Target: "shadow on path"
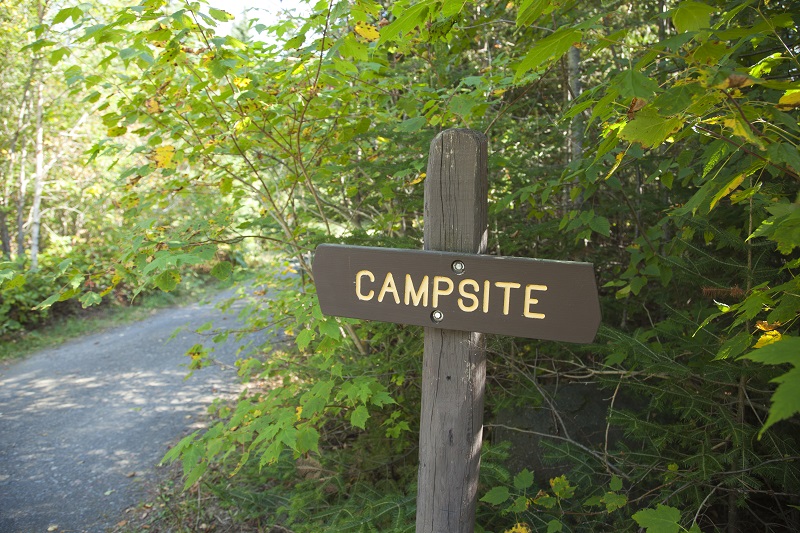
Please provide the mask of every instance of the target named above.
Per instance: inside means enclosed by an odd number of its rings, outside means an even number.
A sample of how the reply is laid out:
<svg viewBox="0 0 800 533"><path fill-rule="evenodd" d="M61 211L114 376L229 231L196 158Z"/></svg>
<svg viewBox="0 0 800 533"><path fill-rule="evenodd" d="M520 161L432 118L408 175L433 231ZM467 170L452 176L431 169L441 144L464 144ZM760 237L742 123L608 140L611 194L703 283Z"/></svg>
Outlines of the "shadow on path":
<svg viewBox="0 0 800 533"><path fill-rule="evenodd" d="M225 316L211 305L194 305L161 311L142 322L103 332L34 355L23 361L0 367L0 533L44 532L52 525L60 532L100 532L115 524L124 510L144 498L144 482L176 438L196 426L196 419L216 396L239 391L235 372L214 366L201 369L186 381L186 350L205 339L192 331L210 320L217 327L236 327L235 306ZM242 344L231 335L228 342L217 345L212 357L232 365ZM188 326L170 341L175 329Z"/></svg>

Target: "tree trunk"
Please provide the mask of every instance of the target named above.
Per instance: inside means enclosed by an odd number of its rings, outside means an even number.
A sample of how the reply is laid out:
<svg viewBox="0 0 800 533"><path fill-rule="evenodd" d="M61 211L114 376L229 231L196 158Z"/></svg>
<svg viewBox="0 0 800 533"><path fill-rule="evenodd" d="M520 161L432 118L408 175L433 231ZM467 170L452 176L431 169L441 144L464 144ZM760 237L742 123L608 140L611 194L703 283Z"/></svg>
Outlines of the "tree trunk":
<svg viewBox="0 0 800 533"><path fill-rule="evenodd" d="M27 195L27 191L28 183L26 170L27 144L23 140L20 156L20 161L19 178L17 192L17 203L16 224L17 236L16 240L17 244L17 257L21 260L25 255L24 239L25 235L24 228L24 222L25 202Z"/></svg>
<svg viewBox="0 0 800 533"><path fill-rule="evenodd" d="M7 220L8 208L4 205L0 205L0 253L3 259L8 260L11 258L10 234L9 232Z"/></svg>
<svg viewBox="0 0 800 533"><path fill-rule="evenodd" d="M13 182L14 163L16 159L17 151L17 144L22 136L23 131L25 127L26 111L28 107L28 101L31 85L39 62L39 58L34 58L31 63L30 70L28 77L23 88L22 95L19 105L19 111L17 117L17 125L9 143L8 154L7 183ZM4 210L0 218L0 240L2 240L2 252L4 256L11 258L11 238L8 226L8 214L11 208L10 204L2 207ZM21 159L23 168L25 155ZM24 192L19 191L18 195L24 195ZM21 225L16 229L21 232ZM19 220L21 215L17 215ZM18 254L20 250L18 247Z"/></svg>
<svg viewBox="0 0 800 533"><path fill-rule="evenodd" d="M39 239L41 220L41 199L45 172L44 163L43 130L43 83L40 75L37 84L37 95L35 107L36 123L35 150L35 170L33 204L31 210L31 242L30 246L31 266L31 270L36 270L38 267Z"/></svg>
<svg viewBox="0 0 800 533"><path fill-rule="evenodd" d="M582 92L581 73L581 63L580 51L577 47L573 46L569 49L567 58L568 62L569 99L572 101L576 100ZM584 123L582 114L578 113L572 118L570 133L570 160L574 161L581 160L583 153Z"/></svg>
<svg viewBox="0 0 800 533"><path fill-rule="evenodd" d="M566 102L574 102L580 95L582 91L580 60L580 50L573 45L569 50L566 57L566 71L565 75L566 89ZM581 112L572 118L569 134L567 141L569 153L569 163L578 161L583 157L584 122L583 117ZM583 194L573 198L572 188L577 186L577 177L565 188L564 209L568 209L572 206L580 206L583 202Z"/></svg>

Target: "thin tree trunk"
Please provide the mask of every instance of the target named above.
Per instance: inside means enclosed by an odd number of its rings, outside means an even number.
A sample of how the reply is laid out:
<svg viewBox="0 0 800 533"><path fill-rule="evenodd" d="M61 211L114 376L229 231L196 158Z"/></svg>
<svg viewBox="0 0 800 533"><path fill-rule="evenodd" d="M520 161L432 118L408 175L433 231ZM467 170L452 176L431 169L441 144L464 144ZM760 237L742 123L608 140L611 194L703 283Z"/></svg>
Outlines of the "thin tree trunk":
<svg viewBox="0 0 800 533"><path fill-rule="evenodd" d="M35 170L33 202L31 212L31 242L30 246L31 266L31 270L36 270L38 267L39 239L41 220L41 199L45 172L44 163L43 130L43 83L40 75L37 84L37 97L35 106L36 124L35 149Z"/></svg>
<svg viewBox="0 0 800 533"><path fill-rule="evenodd" d="M3 259L9 260L11 256L10 235L7 220L8 208L4 205L0 205L0 251Z"/></svg>
<svg viewBox="0 0 800 533"><path fill-rule="evenodd" d="M27 195L27 191L28 183L26 169L27 147L27 143L23 142L20 154L20 162L19 177L17 195L17 212L16 216L17 230L17 255L18 259L24 258L25 254L24 239L25 235L24 228L24 220L25 202Z"/></svg>
<svg viewBox="0 0 800 533"><path fill-rule="evenodd" d="M44 156L43 123L44 91L43 72L40 71L37 77L36 89L35 118L36 122L35 127L35 171L33 201L31 211L31 242L30 247L31 263L30 268L35 271L38 267L39 240L41 221L41 200L45 174ZM37 1L37 16L39 24L43 23L46 7L46 1L41 0ZM37 55L34 64L38 64L41 58Z"/></svg>
<svg viewBox="0 0 800 533"><path fill-rule="evenodd" d="M581 62L580 51L577 47L573 46L569 50L567 56L568 96L568 100L573 101L579 97L582 91L581 74ZM573 117L571 122L569 139L570 157L570 162L574 162L580 160L583 155L584 122L582 113L578 113ZM583 196L581 193L574 201L575 205L579 205L583 203Z"/></svg>
<svg viewBox="0 0 800 533"><path fill-rule="evenodd" d="M8 151L8 161L7 174L9 182L13 181L14 164L17 154L17 144L22 135L25 124L26 112L28 105L28 100L32 82L39 62L39 58L34 58L31 63L29 75L23 88L21 100L19 104L19 111L17 117L17 126L10 140ZM9 258L11 257L11 238L8 226L8 213L11 208L10 204L3 206L4 211L0 217L0 240L2 240L2 251L3 255ZM24 167L24 155L21 162ZM21 227L17 227L18 231L22 231ZM17 193L24 195L24 192Z"/></svg>
<svg viewBox="0 0 800 533"><path fill-rule="evenodd" d="M567 58L568 62L568 71L570 99L572 101L576 100L582 93L581 72L581 62L580 51L577 47L573 46L569 49ZM584 123L582 114L579 113L573 117L571 124L570 139L570 151L571 161L581 160L583 153Z"/></svg>

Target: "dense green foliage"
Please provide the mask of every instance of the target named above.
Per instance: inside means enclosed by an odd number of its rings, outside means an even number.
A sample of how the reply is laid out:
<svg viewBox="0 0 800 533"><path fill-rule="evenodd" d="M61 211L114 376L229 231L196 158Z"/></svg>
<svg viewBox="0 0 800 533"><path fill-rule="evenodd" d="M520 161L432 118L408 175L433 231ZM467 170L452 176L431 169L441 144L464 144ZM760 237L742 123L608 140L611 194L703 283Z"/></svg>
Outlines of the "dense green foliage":
<svg viewBox="0 0 800 533"><path fill-rule="evenodd" d="M606 431L622 437L590 445L578 443L560 426L557 438L542 439L548 456L568 457L572 466L550 481L503 468L504 447L486 446L478 524L487 531L798 530L800 371L798 356L800 205L798 3L790 1L720 0L647 3L526 0L504 3L452 1L320 1L308 16L253 26L239 38L215 34L214 26L232 16L201 4L150 0L109 13L83 4L57 10L42 48L63 68L71 94L95 106L107 134L92 147L90 159L114 160L121 169L114 193L127 232L112 269L117 275L172 291L186 265L207 264L221 280L247 263L258 264L259 290L244 311L253 329L273 329L275 341L241 359L238 372L251 384L235 406L218 405L218 423L183 440L169 455L182 460L190 487L215 464L266 479L264 512L296 531L404 531L412 529L421 346L419 329L325 317L317 306L309 255L321 241L418 249L422 236L422 189L429 142L440 129L463 126L485 131L490 140L490 250L496 254L592 261L602 286L603 326L595 343L584 347L501 338L491 340L486 418L512 405L552 405L551 390L559 383L596 383L610 396ZM208 363L207 350L191 353L195 367Z"/></svg>

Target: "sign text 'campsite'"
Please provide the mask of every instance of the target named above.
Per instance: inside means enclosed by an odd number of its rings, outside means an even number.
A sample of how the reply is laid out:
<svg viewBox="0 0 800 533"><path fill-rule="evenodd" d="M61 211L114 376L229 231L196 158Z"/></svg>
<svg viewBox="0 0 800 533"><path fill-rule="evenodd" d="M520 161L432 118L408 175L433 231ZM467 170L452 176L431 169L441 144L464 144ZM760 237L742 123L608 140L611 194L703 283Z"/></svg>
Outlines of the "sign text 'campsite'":
<svg viewBox="0 0 800 533"><path fill-rule="evenodd" d="M584 343L592 342L600 324L600 311L593 267L590 263L570 262L431 251L332 245L320 245L316 251L313 267L321 310L324 314L465 331L474 331L538 339Z"/></svg>

